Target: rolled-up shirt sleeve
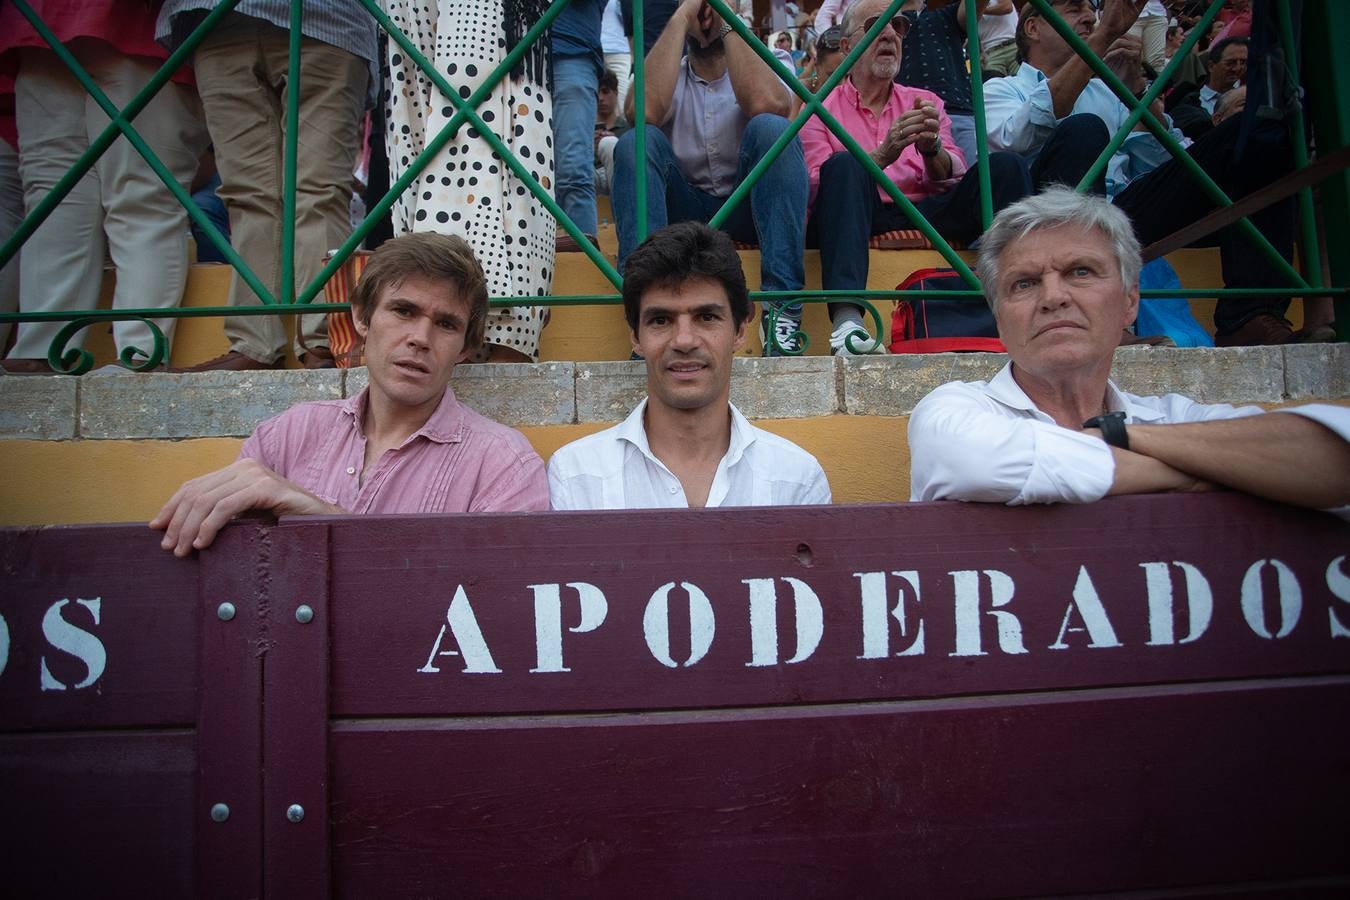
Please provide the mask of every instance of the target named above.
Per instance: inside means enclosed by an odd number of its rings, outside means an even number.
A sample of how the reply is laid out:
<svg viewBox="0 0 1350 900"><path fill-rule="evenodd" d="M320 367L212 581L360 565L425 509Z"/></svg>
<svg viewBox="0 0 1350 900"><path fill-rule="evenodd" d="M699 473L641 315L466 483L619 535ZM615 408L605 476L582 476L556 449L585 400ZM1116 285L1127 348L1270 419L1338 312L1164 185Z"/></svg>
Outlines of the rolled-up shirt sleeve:
<svg viewBox="0 0 1350 900"><path fill-rule="evenodd" d="M910 418L908 436L911 459L911 500L959 500L1020 505L1038 503L1088 503L1104 498L1113 483L1115 464L1109 445L1091 436L1029 417L1011 417L992 400L979 395L957 382L936 389L918 404Z"/></svg>
<svg viewBox="0 0 1350 900"><path fill-rule="evenodd" d="M1026 155L1038 150L1050 136L1057 123L1048 81L1043 79L1024 97L1013 76L991 80L984 85L985 115L988 141L991 149Z"/></svg>

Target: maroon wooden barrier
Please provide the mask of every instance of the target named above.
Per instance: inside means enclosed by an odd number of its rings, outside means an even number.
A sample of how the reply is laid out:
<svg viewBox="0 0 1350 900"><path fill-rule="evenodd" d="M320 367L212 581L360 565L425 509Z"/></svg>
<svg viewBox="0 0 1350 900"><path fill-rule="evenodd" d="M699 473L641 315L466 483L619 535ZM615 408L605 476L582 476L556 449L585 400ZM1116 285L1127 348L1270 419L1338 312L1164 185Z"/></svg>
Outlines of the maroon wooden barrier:
<svg viewBox="0 0 1350 900"><path fill-rule="evenodd" d="M0 530L0 762L9 880L24 895L415 896L658 893L1012 895L1140 890L1343 892L1350 882L1344 839L1350 825L1350 528L1332 518L1233 496L1123 498L1084 508L1019 509L919 504L818 509L315 519L234 524L207 554L176 561L140 526Z"/></svg>

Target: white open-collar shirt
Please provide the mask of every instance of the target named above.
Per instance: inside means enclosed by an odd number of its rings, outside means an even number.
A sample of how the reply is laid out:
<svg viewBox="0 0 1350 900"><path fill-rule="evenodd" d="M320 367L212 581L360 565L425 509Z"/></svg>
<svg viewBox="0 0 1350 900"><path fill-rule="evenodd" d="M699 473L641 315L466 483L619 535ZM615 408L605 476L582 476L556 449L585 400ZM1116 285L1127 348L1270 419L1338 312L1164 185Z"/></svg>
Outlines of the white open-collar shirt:
<svg viewBox="0 0 1350 900"><path fill-rule="evenodd" d="M622 423L564 446L553 455L548 466L551 505L554 510L597 509L685 508L689 506L681 481L651 452L645 428L646 399ZM731 431L728 450L718 464L705 506L710 507L830 504L831 495L826 476L815 458L792 442L751 425L734 405L730 405Z"/></svg>

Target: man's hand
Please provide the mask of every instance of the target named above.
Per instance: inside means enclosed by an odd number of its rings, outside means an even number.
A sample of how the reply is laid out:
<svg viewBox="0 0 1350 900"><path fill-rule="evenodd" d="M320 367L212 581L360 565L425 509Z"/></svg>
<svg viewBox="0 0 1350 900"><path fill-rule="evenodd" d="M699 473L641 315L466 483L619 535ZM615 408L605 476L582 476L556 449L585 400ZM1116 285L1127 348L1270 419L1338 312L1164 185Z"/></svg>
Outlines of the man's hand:
<svg viewBox="0 0 1350 900"><path fill-rule="evenodd" d="M685 15L687 23L687 35L697 41L701 47L707 47L719 36L723 23L721 18L705 0L683 0L676 15Z"/></svg>
<svg viewBox="0 0 1350 900"><path fill-rule="evenodd" d="M883 169L896 160L904 149L912 144L917 144L919 152L932 153L938 145L940 126L936 105L930 101L916 98L913 108L905 112L892 124L885 138L875 152L874 158Z"/></svg>
<svg viewBox="0 0 1350 900"><path fill-rule="evenodd" d="M1149 0L1104 0L1098 20L1097 29L1108 44L1123 36L1132 28Z"/></svg>
<svg viewBox="0 0 1350 900"><path fill-rule="evenodd" d="M345 510L325 502L283 478L253 459L242 459L224 468L187 482L179 488L149 524L150 528L166 531L160 546L180 557L186 556L194 549L204 549L210 545L221 528L236 516L248 510L266 510L276 515L315 514L342 514Z"/></svg>
<svg viewBox="0 0 1350 900"><path fill-rule="evenodd" d="M1145 82L1141 63L1142 43L1139 38L1128 34L1116 39L1111 45L1103 57L1103 62L1125 85L1132 92L1137 93L1143 89Z"/></svg>

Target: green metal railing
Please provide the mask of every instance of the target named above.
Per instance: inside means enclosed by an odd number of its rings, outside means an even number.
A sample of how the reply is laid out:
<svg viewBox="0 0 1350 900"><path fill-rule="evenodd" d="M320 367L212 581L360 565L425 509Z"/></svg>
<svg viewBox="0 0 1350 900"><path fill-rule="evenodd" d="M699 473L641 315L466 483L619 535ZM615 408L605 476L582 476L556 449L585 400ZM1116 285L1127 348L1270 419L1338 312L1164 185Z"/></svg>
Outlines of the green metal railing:
<svg viewBox="0 0 1350 900"><path fill-rule="evenodd" d="M569 0L556 0L469 97L463 98L373 0L359 0L385 32L433 83L455 112L310 283L295 290L295 191L299 122L298 90L287 90L285 142L283 146L283 219L280 296L274 296L205 216L134 129L133 119L239 0L225 0L200 23L126 107L118 110L24 0L11 0L109 117L109 125L0 248L0 267L7 263L118 136L124 135L259 300L260 306L104 310L0 314L0 322L68 321L51 343L47 360L56 370L78 375L93 366L89 352L64 348L76 333L98 322L137 320L149 325L155 342L151 348L124 348L120 362L133 370L149 370L164 361L168 345L153 319L327 312L346 309L348 305L314 302L324 285L461 128L474 129L567 232L617 292L623 279L477 113L477 108L547 30ZM721 227L810 118L816 116L967 284L964 290L943 292L944 297L981 297L980 284L968 265L822 104L898 11L904 0L892 0L876 23L849 52L838 68L813 94L722 0L707 1L804 104L782 135L729 196L709 224ZM1051 0L1028 0L1131 112L1079 185L1082 192L1099 177L1130 133L1142 123L1220 208L1233 203L1149 110L1223 4L1213 0L1180 50L1143 97L1137 99L1053 9ZM1236 225L1287 281L1286 286L1144 291L1143 296L1239 298L1281 296L1336 297L1341 340L1350 339L1350 288L1325 286L1312 191L1306 188L1299 193L1300 247L1306 280L1245 217ZM979 178L981 218L986 227L993 215L975 0L961 0L966 6L971 88L979 156L975 163ZM869 290L755 291L751 298L767 302L768 315L777 316L782 303L846 301L864 306L881 335L884 323L871 300L926 296L926 291ZM491 306L568 306L621 303L618 293L563 296L491 297ZM645 160L644 54L634 53L635 147L638 160ZM288 84L299 84L302 1L293 0L290 15ZM1296 84L1298 55L1290 9L1281 2L1279 23L1283 55ZM1309 160L1301 108L1296 103L1291 122L1296 167L1305 168ZM645 178L636 179L636 209L638 238L646 237L648 196ZM643 2L632 8L634 35L643 35ZM1318 12L1341 21L1345 15L1319 8L1331 0L1309 0ZM1348 127L1336 114L1327 131L1342 136ZM1337 222L1350 219L1350 210L1332 210ZM1333 236L1340 246L1350 242L1340 227ZM1338 63L1322 60L1333 72Z"/></svg>

